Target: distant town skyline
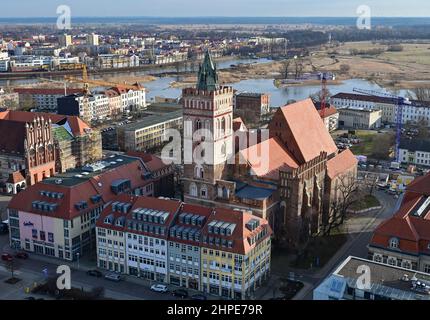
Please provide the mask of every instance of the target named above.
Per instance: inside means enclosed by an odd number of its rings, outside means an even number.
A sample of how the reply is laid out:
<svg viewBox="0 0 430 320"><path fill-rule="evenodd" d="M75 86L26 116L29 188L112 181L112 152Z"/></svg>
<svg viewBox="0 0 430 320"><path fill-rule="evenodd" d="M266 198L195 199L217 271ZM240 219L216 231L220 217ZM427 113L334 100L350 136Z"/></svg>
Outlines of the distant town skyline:
<svg viewBox="0 0 430 320"><path fill-rule="evenodd" d="M136 17L192 17L205 16L248 17L346 17L357 16L357 8L362 5L367 5L371 8L373 17L430 17L430 3L419 0L410 0L406 2L402 0L333 0L324 2L317 0L220 0L213 1L207 0L160 0L156 2L147 0L124 0L120 1L98 0L46 0L42 1L26 0L18 0L3 7L0 13L0 18L23 17L51 17L56 16L56 8L60 5L69 5L72 10L72 15L76 17L100 17L104 16L119 17L131 16Z"/></svg>

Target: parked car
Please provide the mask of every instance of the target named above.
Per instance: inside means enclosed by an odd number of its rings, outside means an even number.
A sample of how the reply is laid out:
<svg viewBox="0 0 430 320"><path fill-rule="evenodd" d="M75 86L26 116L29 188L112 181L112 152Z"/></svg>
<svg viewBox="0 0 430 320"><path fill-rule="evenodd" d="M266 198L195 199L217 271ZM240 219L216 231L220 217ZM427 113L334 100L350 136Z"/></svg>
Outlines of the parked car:
<svg viewBox="0 0 430 320"><path fill-rule="evenodd" d="M117 273L109 273L105 275L105 279L117 282L121 281L122 279L121 275Z"/></svg>
<svg viewBox="0 0 430 320"><path fill-rule="evenodd" d="M155 284L151 286L150 289L155 292L164 293L168 292L168 289L166 285L159 284Z"/></svg>
<svg viewBox="0 0 430 320"><path fill-rule="evenodd" d="M201 294L195 294L191 296L191 299L194 300L198 300L202 301L207 300L207 297L205 295Z"/></svg>
<svg viewBox="0 0 430 320"><path fill-rule="evenodd" d="M12 255L11 255L7 253L3 253L1 257L2 260L5 261L9 262L13 260L13 259Z"/></svg>
<svg viewBox="0 0 430 320"><path fill-rule="evenodd" d="M21 259L28 259L29 256L28 255L26 252L18 252L15 256L16 258Z"/></svg>
<svg viewBox="0 0 430 320"><path fill-rule="evenodd" d="M88 270L87 273L87 275L96 277L98 278L103 276L102 272L101 272L97 270Z"/></svg>
<svg viewBox="0 0 430 320"><path fill-rule="evenodd" d="M177 289L173 291L173 296L182 298L183 299L188 297L188 292L186 290L182 289Z"/></svg>

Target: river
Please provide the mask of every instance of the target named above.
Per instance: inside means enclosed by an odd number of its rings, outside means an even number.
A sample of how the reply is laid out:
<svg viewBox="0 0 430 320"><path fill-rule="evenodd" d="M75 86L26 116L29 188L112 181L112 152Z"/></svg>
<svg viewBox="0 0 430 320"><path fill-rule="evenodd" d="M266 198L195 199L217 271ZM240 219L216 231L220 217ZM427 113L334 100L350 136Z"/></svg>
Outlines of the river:
<svg viewBox="0 0 430 320"><path fill-rule="evenodd" d="M273 79L248 79L233 84L229 84L239 91L269 93L272 107L277 107L285 104L289 100L302 100L317 92L322 88L318 85L312 85L294 86L277 88L274 84ZM179 79L176 77L168 77L160 77L153 81L144 83L144 85L147 89L147 98L148 102L152 101L156 96L171 98L179 98L182 90L179 88L171 88L170 84ZM328 89L332 95L342 92L353 92L354 88L387 92L385 89L374 83L361 79L344 80L341 84L332 85L328 84ZM165 67L157 67L152 70L121 73L106 73L102 75L92 75L91 78L101 78L105 76L126 76L131 77L135 76L137 77L149 74L158 74L176 71L174 67L169 66ZM228 68L233 64L241 64L266 63L272 61L264 58L256 59L245 59L234 58L222 60L217 63L218 69L224 69ZM34 84L41 80L35 78L30 79L4 80L0 80L0 86ZM409 91L401 90L398 94L404 95ZM182 66L180 70L185 71L186 67ZM61 80L63 77L59 77L55 80Z"/></svg>
<svg viewBox="0 0 430 320"><path fill-rule="evenodd" d="M315 85L294 86L277 88L274 84L274 79L247 79L230 85L239 91L270 93L271 107L277 107L286 104L288 100L300 100L308 98L311 95L321 90L321 86ZM176 98L180 97L181 93L181 88L171 88L169 84L177 79L174 77L164 77L151 82L146 83L145 86L148 90L147 99L150 100L157 96ZM388 91L374 83L361 79L350 79L342 82L341 84L333 85L328 84L328 89L332 96L340 92L353 92L354 88L384 92ZM407 94L407 90L401 90L398 94L403 95Z"/></svg>

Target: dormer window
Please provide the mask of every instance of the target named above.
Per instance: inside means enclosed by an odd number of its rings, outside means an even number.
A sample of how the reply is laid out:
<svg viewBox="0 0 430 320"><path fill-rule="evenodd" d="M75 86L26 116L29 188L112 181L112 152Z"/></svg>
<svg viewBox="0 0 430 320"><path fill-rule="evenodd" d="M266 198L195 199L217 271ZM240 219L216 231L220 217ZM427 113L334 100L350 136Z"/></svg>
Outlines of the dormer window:
<svg viewBox="0 0 430 320"><path fill-rule="evenodd" d="M389 247L393 249L398 249L399 247L399 242L398 238L391 238L389 242Z"/></svg>

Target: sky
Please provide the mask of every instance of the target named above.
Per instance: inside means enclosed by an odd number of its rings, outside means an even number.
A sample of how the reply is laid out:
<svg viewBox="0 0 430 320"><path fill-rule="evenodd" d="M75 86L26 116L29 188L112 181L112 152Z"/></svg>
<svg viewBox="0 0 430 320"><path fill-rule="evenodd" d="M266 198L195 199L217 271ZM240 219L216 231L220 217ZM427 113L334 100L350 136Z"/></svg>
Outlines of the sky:
<svg viewBox="0 0 430 320"><path fill-rule="evenodd" d="M86 17L91 16L95 17L108 16L138 16L171 17L220 16L228 16L237 17L241 16L256 17L260 16L265 17L275 16L296 17L309 17L313 16L324 17L344 17L357 16L357 8L361 5L369 5L373 17L430 17L430 0L424 0L302 0L13 0L2 0L7 2L0 11L0 18L23 17L51 17L56 16L56 10L59 5L69 5L73 16Z"/></svg>

